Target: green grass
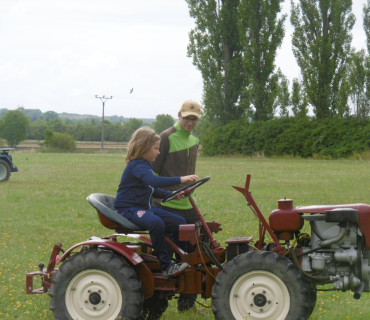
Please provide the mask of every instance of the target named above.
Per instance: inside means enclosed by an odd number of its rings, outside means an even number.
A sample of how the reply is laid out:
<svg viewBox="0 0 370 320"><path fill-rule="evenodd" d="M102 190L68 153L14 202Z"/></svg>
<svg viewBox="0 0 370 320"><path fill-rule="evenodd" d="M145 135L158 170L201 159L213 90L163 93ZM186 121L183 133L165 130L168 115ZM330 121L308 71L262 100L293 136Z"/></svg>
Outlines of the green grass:
<svg viewBox="0 0 370 320"><path fill-rule="evenodd" d="M41 261L48 262L53 244L60 241L65 249L92 236L103 236L112 233L100 225L95 210L84 200L89 194L97 192L115 195L124 166L124 160L121 154L114 153L98 154L63 154L13 153L13 159L19 169L19 173L13 173L9 181L0 185L0 319L52 319L52 312L48 309L49 298L48 294L38 295L26 295L25 290L25 273L37 270L37 264ZM277 207L277 200L285 197L294 199L294 205L330 204L345 203L370 203L370 161L340 160L332 161L316 160L247 158L213 158L199 157L197 165L197 174L201 177L209 175L212 179L197 190L198 203L202 213L207 213L206 221L216 220L222 223L223 231L215 235L217 240L223 244L227 238L237 236L257 236L257 221L247 206L242 195L230 186L244 186L247 172L252 174L251 191L262 212L267 216L269 212ZM364 293L360 301L353 300L351 292L327 292L319 294L316 308L311 319L364 319L370 316L369 293ZM176 311L176 300L172 300L169 308L162 319L213 319L211 310L198 306L199 313L190 312L178 315ZM204 304L211 305L211 301L200 300Z"/></svg>

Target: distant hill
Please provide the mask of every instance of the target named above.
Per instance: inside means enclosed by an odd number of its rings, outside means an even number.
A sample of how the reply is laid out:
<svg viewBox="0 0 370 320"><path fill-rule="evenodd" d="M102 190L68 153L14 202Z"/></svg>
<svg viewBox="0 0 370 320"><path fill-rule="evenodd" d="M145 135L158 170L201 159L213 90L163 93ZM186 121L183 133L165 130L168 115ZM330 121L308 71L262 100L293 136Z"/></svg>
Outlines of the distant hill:
<svg viewBox="0 0 370 320"><path fill-rule="evenodd" d="M61 119L82 120L86 120L88 121L94 118L95 119L101 119L101 116L90 115L86 114L82 114L68 113L64 112L62 113L58 113L58 117ZM109 121L113 123L120 122L125 122L129 121L130 118L126 118L122 116L119 116L116 115L112 116L105 116L104 118ZM143 121L143 123L153 124L152 123L157 119L147 118L137 118Z"/></svg>
<svg viewBox="0 0 370 320"><path fill-rule="evenodd" d="M38 119L46 120L44 119L48 118L51 120L56 118L60 118L62 120L70 119L74 122L80 122L89 121L93 119L101 120L101 116L90 115L86 114L67 113L65 112L61 113L57 113L53 111L48 111L44 113L37 109L25 109L23 106L17 109L21 111L31 120L29 121L34 122ZM105 116L105 119L113 123L121 122L121 123L129 121L130 118L126 118L122 116L113 115L115 116ZM151 125L157 119L147 118L139 118L145 124ZM5 109L0 109L0 119L7 113L8 109L4 108Z"/></svg>

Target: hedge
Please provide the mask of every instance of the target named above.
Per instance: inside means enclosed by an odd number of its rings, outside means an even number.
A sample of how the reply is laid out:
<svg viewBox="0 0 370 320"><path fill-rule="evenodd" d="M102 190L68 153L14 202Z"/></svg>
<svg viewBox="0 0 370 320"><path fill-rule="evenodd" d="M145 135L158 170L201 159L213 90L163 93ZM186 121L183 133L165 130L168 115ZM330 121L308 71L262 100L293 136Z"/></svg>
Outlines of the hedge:
<svg viewBox="0 0 370 320"><path fill-rule="evenodd" d="M311 157L315 154L336 158L347 157L356 152L360 152L369 149L370 143L370 119L344 118L332 118L322 119L298 118L289 117L276 119L266 122L249 122L245 120L236 120L224 126L207 125L201 132L202 153L209 156L218 155L229 155L233 154L252 155L256 153L262 153L267 156L279 156L290 155L304 157L304 158Z"/></svg>

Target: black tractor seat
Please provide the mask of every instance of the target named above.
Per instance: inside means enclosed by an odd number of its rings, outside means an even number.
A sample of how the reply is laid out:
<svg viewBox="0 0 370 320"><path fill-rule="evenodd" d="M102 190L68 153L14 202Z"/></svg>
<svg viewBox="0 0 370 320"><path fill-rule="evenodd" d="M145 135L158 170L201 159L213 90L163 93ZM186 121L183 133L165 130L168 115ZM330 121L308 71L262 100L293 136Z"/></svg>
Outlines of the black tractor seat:
<svg viewBox="0 0 370 320"><path fill-rule="evenodd" d="M109 229L114 229L118 233L141 233L147 230L141 228L131 222L116 212L114 206L115 198L111 196L104 194L99 193L90 194L86 199L97 211L99 219L103 226Z"/></svg>

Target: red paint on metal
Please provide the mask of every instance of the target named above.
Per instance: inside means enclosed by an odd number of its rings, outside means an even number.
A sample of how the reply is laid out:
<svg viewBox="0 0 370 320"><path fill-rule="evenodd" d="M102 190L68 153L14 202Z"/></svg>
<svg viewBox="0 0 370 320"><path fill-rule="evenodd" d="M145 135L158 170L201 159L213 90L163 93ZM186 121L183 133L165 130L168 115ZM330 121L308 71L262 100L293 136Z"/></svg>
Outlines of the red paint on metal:
<svg viewBox="0 0 370 320"><path fill-rule="evenodd" d="M195 236L195 232L199 233L198 234L198 238L200 238L199 228L198 227L197 229L195 224L189 224L185 225L180 225L179 228L179 240L182 241L189 241L192 245L196 245L197 241L197 237Z"/></svg>
<svg viewBox="0 0 370 320"><path fill-rule="evenodd" d="M278 209L289 209L293 208L293 200L291 199L281 199L279 200L278 201Z"/></svg>
<svg viewBox="0 0 370 320"><path fill-rule="evenodd" d="M39 275L39 276L43 276L47 273L43 271L34 271L36 272L27 273L26 278L26 293L29 294L41 294L47 292L46 288L44 287L37 289L33 289L33 277Z"/></svg>
<svg viewBox="0 0 370 320"><path fill-rule="evenodd" d="M297 232L303 227L304 223L304 219L302 218L302 214L300 214L288 208L289 209L276 209L271 212L269 216L269 222L270 226L273 231L278 233L283 232ZM279 205L280 207L280 202ZM288 240L290 239L285 239Z"/></svg>
<svg viewBox="0 0 370 320"><path fill-rule="evenodd" d="M207 222L206 221L207 225L212 233L219 233L217 232L222 231L221 224L217 222L213 221L211 222Z"/></svg>
<svg viewBox="0 0 370 320"><path fill-rule="evenodd" d="M294 238L294 233L292 232L287 232L283 231L285 232L279 232L278 234L279 240L285 241L286 240L293 240Z"/></svg>
<svg viewBox="0 0 370 320"><path fill-rule="evenodd" d="M270 236L273 240L276 246L274 250L278 252L279 251L285 250L285 248L284 247L280 245L279 241L269 225L261 212L258 207L249 191L251 176L252 175L248 174L246 180L245 188L244 188L233 186L233 188L242 193L245 197L249 206L250 206L260 222L259 229L260 238L259 241L259 245L262 245L262 241L263 241L266 230L267 230Z"/></svg>
<svg viewBox="0 0 370 320"><path fill-rule="evenodd" d="M370 250L370 205L360 203L356 204L350 204L328 205L323 205L303 206L299 206L294 208L290 210L286 210L287 214L293 212L297 214L309 213L314 214L325 213L325 211L331 210L339 208L351 208L359 211L359 219L358 224L361 231L364 235L366 240L366 248Z"/></svg>
<svg viewBox="0 0 370 320"><path fill-rule="evenodd" d="M250 243L248 242L252 241L253 237L233 237L228 239L224 242L228 244L243 243Z"/></svg>
<svg viewBox="0 0 370 320"><path fill-rule="evenodd" d="M142 288L145 298L150 298L154 293L154 276L152 272L145 263L142 263L135 266L134 267L134 268L142 282Z"/></svg>
<svg viewBox="0 0 370 320"><path fill-rule="evenodd" d="M202 223L202 225L210 240L210 242L213 248L221 247L220 246L220 245L213 236L208 226L200 212L192 197L189 194L189 199L198 217L200 222Z"/></svg>
<svg viewBox="0 0 370 320"><path fill-rule="evenodd" d="M143 262L142 258L134 251L128 248L125 244L121 244L121 243L109 240L99 239L101 240L90 240L79 243L73 246L66 251L61 258L60 261L61 262L65 260L73 250L79 247L84 246L100 246L104 247L109 248L124 256L126 258L134 265L136 265L142 262Z"/></svg>
<svg viewBox="0 0 370 320"><path fill-rule="evenodd" d="M62 245L61 243L56 243L58 244L55 244L50 258L49 261L47 268L47 272L52 272L54 270L56 259L60 251L61 251Z"/></svg>
<svg viewBox="0 0 370 320"><path fill-rule="evenodd" d="M29 273L26 274L26 293L29 294L42 294L47 292L51 286L51 282L54 275L58 270L59 269L55 269L51 272L49 272L45 269ZM37 289L33 289L33 277L35 276L40 276L41 280L41 283L42 287Z"/></svg>

